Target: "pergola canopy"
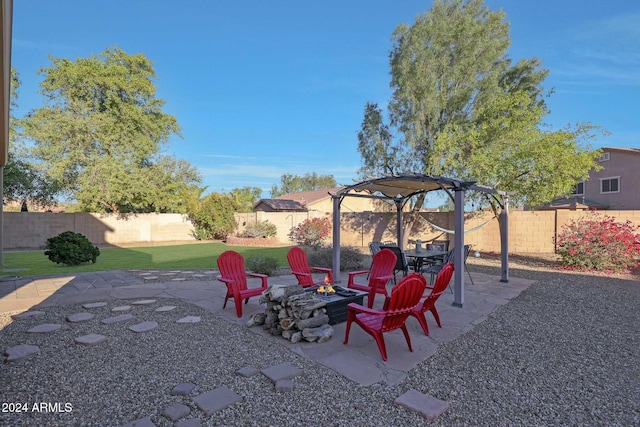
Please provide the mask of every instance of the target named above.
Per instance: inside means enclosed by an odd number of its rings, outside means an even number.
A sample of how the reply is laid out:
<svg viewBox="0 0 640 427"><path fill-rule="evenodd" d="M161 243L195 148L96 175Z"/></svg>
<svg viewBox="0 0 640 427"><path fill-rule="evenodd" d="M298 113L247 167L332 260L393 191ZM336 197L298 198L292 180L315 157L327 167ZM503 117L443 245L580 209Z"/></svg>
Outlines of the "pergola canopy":
<svg viewBox="0 0 640 427"><path fill-rule="evenodd" d="M340 207L343 197L365 197L394 201L397 211L397 234L398 246L403 247L403 207L410 198L420 194L443 189L454 201L455 210L454 214L455 220L454 248L455 258L454 283L454 305L462 307L464 299L464 196L466 191L471 190L479 191L490 194L499 201L502 207L500 222L502 265L502 282L508 282L508 193L481 185L474 182L468 182L446 177L420 174L401 174L369 179L342 188L331 195L333 199L333 270L334 277L340 277Z"/></svg>

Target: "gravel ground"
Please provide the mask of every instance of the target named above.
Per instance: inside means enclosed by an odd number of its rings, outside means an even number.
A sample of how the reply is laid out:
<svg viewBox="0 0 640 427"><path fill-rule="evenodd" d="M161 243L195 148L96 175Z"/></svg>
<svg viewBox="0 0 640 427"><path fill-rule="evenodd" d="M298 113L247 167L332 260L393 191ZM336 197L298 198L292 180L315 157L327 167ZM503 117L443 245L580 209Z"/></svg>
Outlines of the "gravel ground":
<svg viewBox="0 0 640 427"><path fill-rule="evenodd" d="M330 370L310 362L246 328L226 322L199 308L176 300L160 300L152 306L134 306L137 320L107 326L95 321L72 324L63 321L68 314L85 311L80 305L45 309L46 316L10 323L1 317L0 349L26 342L24 330L42 323L63 323L63 329L50 334L29 334L29 343L39 345L42 353L29 359L0 365L1 402L69 402L74 409L68 413L0 413L0 425L23 426L116 426L148 415L157 426L174 425L161 414L164 408L180 402L192 408L189 417L198 417L205 426L404 426L426 424L422 418L393 404L394 399L411 388L450 402L451 408L432 424L440 426L487 426L506 425L529 426L636 426L640 425L640 284L637 276L597 276L552 271L548 260L512 260L511 275L533 279L537 282L464 336L440 348L436 354L412 371L408 379L395 387L359 386ZM244 397L244 401L207 417L188 398L170 395L170 389L181 382L193 382L198 386L191 396L225 385ZM302 369L304 375L295 379L294 393L276 393L272 384L262 375L246 378L234 374L237 369L249 365L261 369L286 361ZM88 333L102 333L110 338L95 348L73 345L73 338ZM497 263L491 257L470 260L470 270L498 275ZM158 321L160 328L138 335L126 327L143 319ZM188 315L202 316L201 324L175 324L175 320ZM107 310L126 301L113 301L107 308L93 309L99 319L110 316ZM173 312L157 313L153 311L158 305L177 305Z"/></svg>

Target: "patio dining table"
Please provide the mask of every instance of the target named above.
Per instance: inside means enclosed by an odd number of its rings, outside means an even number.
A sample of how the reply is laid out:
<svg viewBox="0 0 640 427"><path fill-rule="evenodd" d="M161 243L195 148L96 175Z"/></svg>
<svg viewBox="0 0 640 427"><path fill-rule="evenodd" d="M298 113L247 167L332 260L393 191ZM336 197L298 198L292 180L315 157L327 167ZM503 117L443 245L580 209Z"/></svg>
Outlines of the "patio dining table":
<svg viewBox="0 0 640 427"><path fill-rule="evenodd" d="M420 251L415 251L415 249L405 251L405 255L409 258L415 258L414 269L416 272L420 272L425 261L432 262L437 260L447 254L447 251L437 250L429 250L423 249Z"/></svg>

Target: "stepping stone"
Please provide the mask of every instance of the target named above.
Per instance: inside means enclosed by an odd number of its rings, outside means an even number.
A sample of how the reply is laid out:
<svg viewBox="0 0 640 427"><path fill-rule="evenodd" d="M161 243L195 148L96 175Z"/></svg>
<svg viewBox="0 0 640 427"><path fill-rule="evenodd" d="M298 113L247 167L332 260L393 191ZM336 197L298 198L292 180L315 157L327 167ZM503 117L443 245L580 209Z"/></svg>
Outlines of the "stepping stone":
<svg viewBox="0 0 640 427"><path fill-rule="evenodd" d="M211 391L195 397L193 400L199 409L206 413L208 416L220 410L224 409L233 404L242 401L242 397L238 395L226 386L222 386Z"/></svg>
<svg viewBox="0 0 640 427"><path fill-rule="evenodd" d="M5 351L5 354L7 357L6 361L9 362L18 360L29 357L40 352L39 346L25 344L21 344L10 348Z"/></svg>
<svg viewBox="0 0 640 427"><path fill-rule="evenodd" d="M201 321L201 317L197 316L187 316L185 317L180 319L175 322L177 323L198 323Z"/></svg>
<svg viewBox="0 0 640 427"><path fill-rule="evenodd" d="M287 379L291 379L302 374L302 371L298 368L290 364L285 362L268 368L262 369L261 372L271 380L274 384L281 380Z"/></svg>
<svg viewBox="0 0 640 427"><path fill-rule="evenodd" d="M28 311L17 314L11 315L12 320L22 320L27 319L38 316L45 315L45 312L41 311Z"/></svg>
<svg viewBox="0 0 640 427"><path fill-rule="evenodd" d="M172 278L171 281L184 281L187 279L183 278Z"/></svg>
<svg viewBox="0 0 640 427"><path fill-rule="evenodd" d="M292 392L294 387L293 380L289 379L282 379L284 380L280 380L275 383L275 388L276 392Z"/></svg>
<svg viewBox="0 0 640 427"><path fill-rule="evenodd" d="M182 383L177 385L172 389L172 390L170 394L173 395L188 395L196 386L195 384L191 383Z"/></svg>
<svg viewBox="0 0 640 427"><path fill-rule="evenodd" d="M198 419L192 418L191 419L183 420L178 421L175 425L175 427L200 427L202 426L201 422Z"/></svg>
<svg viewBox="0 0 640 427"><path fill-rule="evenodd" d="M81 313L77 313L67 316L66 320L73 323L81 322L90 320L94 318L95 314L93 313L83 312Z"/></svg>
<svg viewBox="0 0 640 427"><path fill-rule="evenodd" d="M140 300L132 302L131 304L136 305L146 305L151 304L156 302L156 300L154 299L148 299L144 300Z"/></svg>
<svg viewBox="0 0 640 427"><path fill-rule="evenodd" d="M162 273L161 276L173 276L177 274L179 272L169 272L165 273Z"/></svg>
<svg viewBox="0 0 640 427"><path fill-rule="evenodd" d="M41 324L26 331L29 333L47 333L56 331L62 327L62 325L60 324Z"/></svg>
<svg viewBox="0 0 640 427"><path fill-rule="evenodd" d="M181 418L182 418L190 413L189 407L183 404L179 403L166 408L161 414L168 418L172 421L176 421Z"/></svg>
<svg viewBox="0 0 640 427"><path fill-rule="evenodd" d="M107 305L107 303L105 302L95 302L97 303L92 303L84 304L83 307L84 308L86 309L103 307Z"/></svg>
<svg viewBox="0 0 640 427"><path fill-rule="evenodd" d="M103 335L97 334L90 334L75 338L74 341L78 344L80 344L88 346L93 346L101 343L107 339L107 337Z"/></svg>
<svg viewBox="0 0 640 427"><path fill-rule="evenodd" d="M402 406L413 412L416 412L425 418L429 421L433 421L434 420L448 409L449 405L447 401L440 400L432 396L423 394L414 389L410 389L405 393L394 400L395 404Z"/></svg>
<svg viewBox="0 0 640 427"><path fill-rule="evenodd" d="M259 371L255 368L251 366L246 366L241 368L236 371L236 374L240 375L244 377L250 377L255 375L259 373Z"/></svg>
<svg viewBox="0 0 640 427"><path fill-rule="evenodd" d="M142 272L144 273L139 273L140 276L148 276L152 274L153 273L147 272Z"/></svg>
<svg viewBox="0 0 640 427"><path fill-rule="evenodd" d="M167 312L175 309L177 307L175 306L163 306L156 309L154 310L157 312Z"/></svg>
<svg viewBox="0 0 640 427"><path fill-rule="evenodd" d="M156 425L151 421L150 417L145 417L147 418L142 418L121 426L122 427L156 427Z"/></svg>
<svg viewBox="0 0 640 427"><path fill-rule="evenodd" d="M140 333L149 331L158 327L158 323L154 321L147 321L134 325L130 326L129 329L135 332Z"/></svg>
<svg viewBox="0 0 640 427"><path fill-rule="evenodd" d="M144 279L142 280L154 280L159 278L156 276L147 276L142 278Z"/></svg>
<svg viewBox="0 0 640 427"><path fill-rule="evenodd" d="M207 275L202 274L193 274L192 277L197 278L207 277L205 276Z"/></svg>
<svg viewBox="0 0 640 427"><path fill-rule="evenodd" d="M192 274L195 272L193 271L184 271L181 273L186 274Z"/></svg>
<svg viewBox="0 0 640 427"><path fill-rule="evenodd" d="M131 306L127 305L123 306L119 306L112 308L112 310L110 311L114 312L127 311L131 309Z"/></svg>
<svg viewBox="0 0 640 427"><path fill-rule="evenodd" d="M129 314L124 314L117 316L104 319L100 321L105 324L110 324L114 323L128 320L133 319L134 316L132 314L128 313Z"/></svg>

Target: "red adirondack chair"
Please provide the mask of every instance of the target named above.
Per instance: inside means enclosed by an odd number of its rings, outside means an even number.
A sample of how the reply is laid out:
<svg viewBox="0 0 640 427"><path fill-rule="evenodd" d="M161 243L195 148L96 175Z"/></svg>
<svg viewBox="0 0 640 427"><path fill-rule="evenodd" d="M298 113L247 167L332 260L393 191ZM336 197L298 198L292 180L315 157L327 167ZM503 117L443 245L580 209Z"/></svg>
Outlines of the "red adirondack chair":
<svg viewBox="0 0 640 427"><path fill-rule="evenodd" d="M441 324L438 313L435 307L435 303L441 295L446 289L449 284L454 271L454 264L450 262L444 265L436 277L435 282L433 286L427 286L427 289L431 289L430 294L426 296L423 302L416 305L410 314L416 318L420 324L425 334L429 335L425 313L429 311L433 314L438 326L441 327Z"/></svg>
<svg viewBox="0 0 640 427"><path fill-rule="evenodd" d="M331 284L334 284L332 272L331 268L315 267L311 267L308 265L307 254L298 246L291 248L287 255L288 262L293 273L296 277L300 286L304 287L304 288L313 286L319 284L324 284L324 278L320 281L314 282L312 274L314 271L323 273L328 276Z"/></svg>
<svg viewBox="0 0 640 427"><path fill-rule="evenodd" d="M218 257L217 262L220 273L218 280L226 284L227 291L223 308L226 308L227 301L232 297L235 303L237 316L242 318L242 299L247 303L250 297L261 295L268 288L267 275L262 274L246 273L244 265L244 257L235 251L226 251ZM258 288L248 288L247 283L247 277L261 278L261 286Z"/></svg>
<svg viewBox="0 0 640 427"><path fill-rule="evenodd" d="M394 270L397 259L396 255L389 249L382 249L373 256L373 262L370 270L357 271L348 273L348 288L355 289L361 291L368 292L368 307L372 309L376 293L382 294L388 297L386 286L389 280L394 278ZM369 274L368 284L357 284L354 279L357 275Z"/></svg>
<svg viewBox="0 0 640 427"><path fill-rule="evenodd" d="M349 303L345 338L344 344L348 343L351 322L357 323L364 331L373 336L376 341L383 360L387 361L387 353L383 333L392 331L400 328L403 332L410 351L413 351L409 334L406 325L406 321L412 310L419 302L427 284L423 276L417 273L411 273L400 281L391 291L391 297L386 299L383 310L376 310L353 303Z"/></svg>

